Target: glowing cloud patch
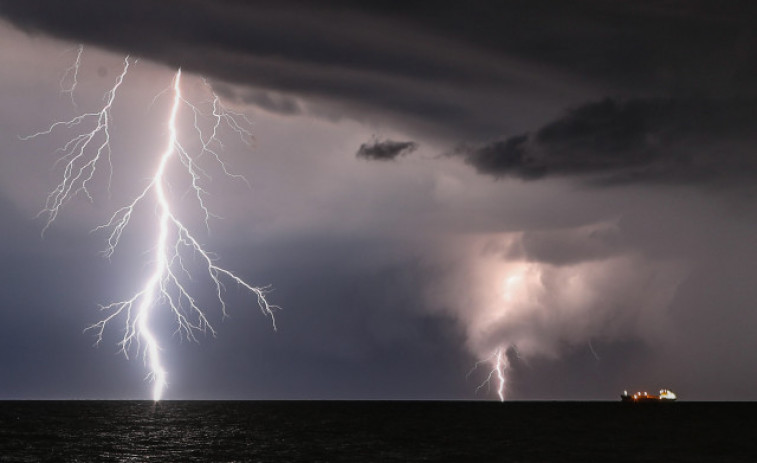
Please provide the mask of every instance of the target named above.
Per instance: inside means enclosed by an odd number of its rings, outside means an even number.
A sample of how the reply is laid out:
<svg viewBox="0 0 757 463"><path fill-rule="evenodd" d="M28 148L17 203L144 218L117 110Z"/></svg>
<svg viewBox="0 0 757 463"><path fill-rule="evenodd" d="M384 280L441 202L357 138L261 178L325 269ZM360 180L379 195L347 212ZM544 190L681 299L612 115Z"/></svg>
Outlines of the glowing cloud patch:
<svg viewBox="0 0 757 463"><path fill-rule="evenodd" d="M686 273L684 264L632 252L620 245L621 230L612 222L550 232L522 232L467 236L445 245L446 255L436 258L440 268L448 269L443 278L428 287L429 302L457 319L465 329L468 349L479 360L474 370L486 364L488 373L476 391L493 384L500 400L504 399L508 363L506 354L510 349L524 360L536 357L558 359L567 349L584 348L596 358L597 354L591 343L592 339L617 340L636 338L651 343L665 339L667 331L664 315Z"/></svg>

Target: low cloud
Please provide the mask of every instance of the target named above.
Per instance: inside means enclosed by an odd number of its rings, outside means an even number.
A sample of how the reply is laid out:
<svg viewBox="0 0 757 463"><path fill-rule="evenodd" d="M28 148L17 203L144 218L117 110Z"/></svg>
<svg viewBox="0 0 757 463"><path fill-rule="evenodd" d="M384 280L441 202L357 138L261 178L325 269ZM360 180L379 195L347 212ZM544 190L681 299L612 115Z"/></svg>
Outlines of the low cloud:
<svg viewBox="0 0 757 463"><path fill-rule="evenodd" d="M531 180L552 176L579 176L601 183L656 182L663 183L709 183L721 181L751 180L757 173L757 159L753 155L757 142L757 118L754 114L755 100L716 101L661 99L637 99L625 101L606 99L601 101L589 103L567 112L564 116L542 127L534 134L524 134L480 146L460 148L455 152L480 173L500 178L509 177Z"/></svg>
<svg viewBox="0 0 757 463"><path fill-rule="evenodd" d="M365 143L360 146L356 154L357 157L368 160L387 161L395 160L400 156L404 156L410 154L418 148L418 144L412 141L399 141L389 140L381 141L377 140L372 143Z"/></svg>

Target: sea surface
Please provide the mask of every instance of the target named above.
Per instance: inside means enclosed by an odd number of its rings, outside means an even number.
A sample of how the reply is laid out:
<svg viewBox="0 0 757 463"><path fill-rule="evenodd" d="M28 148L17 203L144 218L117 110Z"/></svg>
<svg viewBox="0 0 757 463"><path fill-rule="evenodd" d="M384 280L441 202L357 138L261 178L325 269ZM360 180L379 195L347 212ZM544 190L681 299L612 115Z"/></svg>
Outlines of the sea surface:
<svg viewBox="0 0 757 463"><path fill-rule="evenodd" d="M0 401L0 462L377 462L757 462L757 403L680 402L669 404L624 404L616 402L423 402L281 401L165 401L158 404L138 401Z"/></svg>

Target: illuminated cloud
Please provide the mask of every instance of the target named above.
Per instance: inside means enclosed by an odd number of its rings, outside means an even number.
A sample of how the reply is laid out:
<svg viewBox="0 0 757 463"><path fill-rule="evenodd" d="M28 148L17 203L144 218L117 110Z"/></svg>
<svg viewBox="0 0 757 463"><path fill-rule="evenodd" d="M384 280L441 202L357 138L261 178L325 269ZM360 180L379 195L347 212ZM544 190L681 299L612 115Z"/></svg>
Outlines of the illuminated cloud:
<svg viewBox="0 0 757 463"><path fill-rule="evenodd" d="M487 358L499 349L513 348L525 360L541 357L558 358L578 348L586 348L592 340L615 340L640 339L652 345L659 345L666 337L671 302L688 271L685 264L670 259L652 258L630 250L622 243L620 230L613 224L605 223L571 229L543 232L523 232L476 236L459 240L448 247L453 249L439 265L447 270L444 278L429 287L430 306L441 308L459 320L465 328L468 348L480 359Z"/></svg>

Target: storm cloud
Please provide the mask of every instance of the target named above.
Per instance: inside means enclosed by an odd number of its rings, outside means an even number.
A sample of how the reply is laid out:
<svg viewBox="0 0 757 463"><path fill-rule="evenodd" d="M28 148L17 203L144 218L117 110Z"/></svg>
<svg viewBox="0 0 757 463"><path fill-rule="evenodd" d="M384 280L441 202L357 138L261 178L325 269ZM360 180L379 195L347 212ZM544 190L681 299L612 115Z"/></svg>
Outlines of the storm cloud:
<svg viewBox="0 0 757 463"><path fill-rule="evenodd" d="M496 88L507 93L495 98L499 103L526 107L525 99L506 87L514 84L533 94L544 91L555 95L563 85L541 79L535 70L522 63L516 63L411 23L407 25L364 14L362 10L344 6L315 6L301 3L180 1L159 2L141 1L106 5L88 0L77 0L64 6L55 2L37 0L23 5L16 2L0 2L0 15L31 31L42 31L66 38L148 58L219 80L324 102L335 112L362 119L400 118L418 130L461 133L498 132L507 114L498 110L503 120L491 121L491 112L484 113L477 107L494 96L483 89ZM254 98L242 95L241 99L253 102Z"/></svg>
<svg viewBox="0 0 757 463"><path fill-rule="evenodd" d="M336 113L365 120L398 119L414 131L430 132L457 140L478 142L528 130L565 110L595 98L616 94L694 95L719 98L756 95L757 60L752 59L757 45L752 29L755 6L739 1L739 8L714 8L707 2L674 2L662 7L650 3L540 0L532 2L474 2L462 9L454 2L435 2L433 15L426 14L425 2L411 2L390 8L383 2L319 2L318 6L301 2L175 1L152 2L145 0L104 4L93 0L75 0L64 3L48 0L0 1L0 15L21 27L148 58L213 78L254 88L260 104L271 104L259 90L283 93L327 104Z"/></svg>
<svg viewBox="0 0 757 463"><path fill-rule="evenodd" d="M684 181L712 175L707 161L717 155L730 159L749 148L732 146L705 146L711 152L688 154L685 136L703 128L711 134L708 123L755 126L754 102L757 97L757 39L751 29L757 8L748 2L737 2L738 8L716 8L704 1L666 3L664 7L648 2L615 2L538 0L533 2L473 2L462 10L456 2L435 2L433 15L426 14L424 1L389 7L383 2L319 2L318 6L303 2L170 0L157 3L145 0L104 5L94 0L55 1L31 0L23 2L0 1L0 15L23 28L141 56L210 77L218 91L230 100L291 116L303 112L399 125L408 133L431 134L451 145L467 146L468 162L484 174L534 179L544 176L603 172L614 178ZM736 166L715 170L716 174L739 170L739 161L725 161Z"/></svg>

